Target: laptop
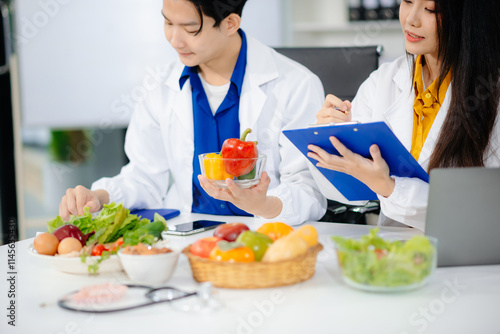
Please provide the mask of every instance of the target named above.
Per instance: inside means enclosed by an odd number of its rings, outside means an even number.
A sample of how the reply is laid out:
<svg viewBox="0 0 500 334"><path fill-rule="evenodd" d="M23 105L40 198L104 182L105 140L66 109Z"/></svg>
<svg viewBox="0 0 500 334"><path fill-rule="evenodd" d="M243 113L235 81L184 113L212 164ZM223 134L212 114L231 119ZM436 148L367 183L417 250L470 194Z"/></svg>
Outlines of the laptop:
<svg viewBox="0 0 500 334"><path fill-rule="evenodd" d="M430 183L429 200L427 212L425 234L438 238L438 267L500 264L500 168L474 168L455 168L433 169L430 174Z"/></svg>

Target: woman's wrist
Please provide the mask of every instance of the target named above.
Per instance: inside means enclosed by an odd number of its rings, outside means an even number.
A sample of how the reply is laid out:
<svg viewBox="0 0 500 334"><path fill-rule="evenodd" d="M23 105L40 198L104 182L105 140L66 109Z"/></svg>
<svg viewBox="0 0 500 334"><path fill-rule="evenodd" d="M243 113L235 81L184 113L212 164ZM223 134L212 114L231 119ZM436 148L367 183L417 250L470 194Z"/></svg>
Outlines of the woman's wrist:
<svg viewBox="0 0 500 334"><path fill-rule="evenodd" d="M388 176L383 185L378 193L380 195L387 198L388 197L393 193L395 186L395 180L389 176Z"/></svg>

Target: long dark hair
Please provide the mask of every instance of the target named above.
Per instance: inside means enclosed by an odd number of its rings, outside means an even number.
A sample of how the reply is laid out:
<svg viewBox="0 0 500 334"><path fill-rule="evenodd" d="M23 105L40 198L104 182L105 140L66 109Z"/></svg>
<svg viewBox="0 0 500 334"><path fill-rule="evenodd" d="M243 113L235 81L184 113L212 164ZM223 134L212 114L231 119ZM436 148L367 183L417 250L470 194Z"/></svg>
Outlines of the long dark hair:
<svg viewBox="0 0 500 334"><path fill-rule="evenodd" d="M457 167L484 166L485 153L488 152L490 139L497 119L500 95L500 0L435 0L439 43L439 56L442 61L438 83L441 84L450 70L452 75L451 91L452 95L449 110L443 125L435 148L430 160L429 169L440 167Z"/></svg>

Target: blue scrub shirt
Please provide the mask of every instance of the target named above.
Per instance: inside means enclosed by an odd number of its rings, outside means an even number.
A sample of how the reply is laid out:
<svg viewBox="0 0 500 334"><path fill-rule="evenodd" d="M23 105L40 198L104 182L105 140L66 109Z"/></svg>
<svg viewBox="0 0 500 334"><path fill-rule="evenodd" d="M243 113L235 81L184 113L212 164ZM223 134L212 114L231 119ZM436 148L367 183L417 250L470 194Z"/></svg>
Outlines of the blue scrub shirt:
<svg viewBox="0 0 500 334"><path fill-rule="evenodd" d="M246 212L238 208L229 202L217 200L208 195L201 186L197 177L201 172L198 155L206 153L219 152L224 141L229 138L240 138L239 103L247 59L247 43L245 34L240 28L239 33L242 39L242 43L238 58L230 80L231 83L227 94L214 115L209 105L208 99L198 74L198 66L192 67L185 67L179 80L181 90L188 77L192 88L192 96L194 127L194 145L193 168L193 199L192 212L219 215L233 215L252 216Z"/></svg>

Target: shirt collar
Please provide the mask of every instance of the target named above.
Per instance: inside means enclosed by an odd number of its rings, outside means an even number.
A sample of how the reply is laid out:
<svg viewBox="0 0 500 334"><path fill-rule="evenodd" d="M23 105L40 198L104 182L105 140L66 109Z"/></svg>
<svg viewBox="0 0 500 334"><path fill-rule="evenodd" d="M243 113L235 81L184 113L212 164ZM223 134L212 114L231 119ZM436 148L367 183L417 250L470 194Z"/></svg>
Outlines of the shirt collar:
<svg viewBox="0 0 500 334"><path fill-rule="evenodd" d="M423 56L419 55L416 59L415 69L414 84L416 98L417 97L423 98L425 101L430 99L426 97L431 93L430 97L433 101L441 105L444 100L448 88L451 81L451 71L449 71L444 80L439 88L439 97L438 94L438 86L437 88L438 78L434 80L430 86L424 91L423 75Z"/></svg>
<svg viewBox="0 0 500 334"><path fill-rule="evenodd" d="M186 81L192 73L193 74L197 74L197 66L193 67L185 66L180 77L179 82L179 83L181 91Z"/></svg>
<svg viewBox="0 0 500 334"><path fill-rule="evenodd" d="M237 61L230 80L234 86L235 85L238 92L238 96L240 96L244 78L247 60L247 43L246 36L242 29L239 29L238 32L242 38L242 42L240 50ZM191 74L198 74L198 66L191 67L185 66L179 80L180 89L182 89L186 81Z"/></svg>
<svg viewBox="0 0 500 334"><path fill-rule="evenodd" d="M418 96L418 95L423 93L424 91L423 83L422 68L422 56L418 55L415 61L415 67L413 84L415 89L415 95Z"/></svg>

